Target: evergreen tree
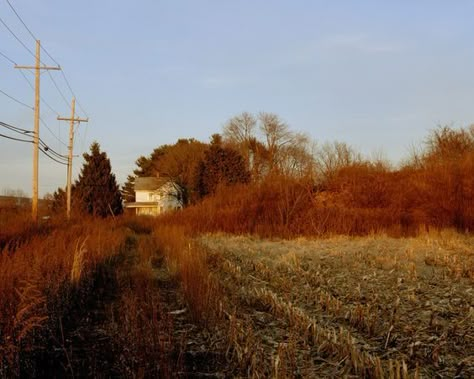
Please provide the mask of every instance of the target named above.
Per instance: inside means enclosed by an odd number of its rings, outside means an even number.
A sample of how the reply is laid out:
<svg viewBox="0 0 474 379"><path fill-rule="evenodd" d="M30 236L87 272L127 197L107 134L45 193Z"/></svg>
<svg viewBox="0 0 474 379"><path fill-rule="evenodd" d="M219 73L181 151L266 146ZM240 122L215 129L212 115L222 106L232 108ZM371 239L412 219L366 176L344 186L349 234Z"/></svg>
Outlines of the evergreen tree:
<svg viewBox="0 0 474 379"><path fill-rule="evenodd" d="M105 217L112 214L115 215L122 213L122 197L114 175L111 170L111 165L106 153L100 151L100 145L95 141L90 148L90 154L86 153L83 154L85 161L78 179L74 185L73 199L77 208L81 211L91 215Z"/></svg>
<svg viewBox="0 0 474 379"><path fill-rule="evenodd" d="M64 189L63 188L59 188L53 193L52 198L51 210L55 213L66 212L66 193Z"/></svg>
<svg viewBox="0 0 474 379"><path fill-rule="evenodd" d="M127 180L122 187L121 193L124 200L124 201L129 202L134 202L135 200L135 179L136 177L132 175L127 175Z"/></svg>
<svg viewBox="0 0 474 379"><path fill-rule="evenodd" d="M209 194L213 194L219 185L230 185L240 183L248 183L250 179L250 174L242 157L237 151L231 148L222 146L222 140L220 135L212 135L212 140L210 148L205 152L204 159L200 161L196 168L195 175L195 186L200 198Z"/></svg>

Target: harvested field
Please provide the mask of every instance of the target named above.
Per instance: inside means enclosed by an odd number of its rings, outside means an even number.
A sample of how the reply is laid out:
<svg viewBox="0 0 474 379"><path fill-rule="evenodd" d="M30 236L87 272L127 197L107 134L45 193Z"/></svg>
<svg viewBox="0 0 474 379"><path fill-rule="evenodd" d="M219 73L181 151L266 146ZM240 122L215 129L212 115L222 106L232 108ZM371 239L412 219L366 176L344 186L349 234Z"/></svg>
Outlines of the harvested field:
<svg viewBox="0 0 474 379"><path fill-rule="evenodd" d="M208 235L199 239L210 251L211 270L223 288L231 333L235 334L235 353L248 367L248 375L257 374L262 377L383 377L474 378L474 239L447 231L409 239L394 239L382 236L359 238L342 237L312 241L304 239L289 241L218 235Z"/></svg>

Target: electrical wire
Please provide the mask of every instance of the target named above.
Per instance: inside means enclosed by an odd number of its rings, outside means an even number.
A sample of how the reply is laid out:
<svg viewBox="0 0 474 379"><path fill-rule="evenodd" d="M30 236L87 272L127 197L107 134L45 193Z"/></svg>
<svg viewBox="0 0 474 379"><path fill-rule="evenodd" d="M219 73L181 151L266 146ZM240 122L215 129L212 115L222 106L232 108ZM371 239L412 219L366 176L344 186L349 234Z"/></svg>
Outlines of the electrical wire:
<svg viewBox="0 0 474 379"><path fill-rule="evenodd" d="M67 160L67 156L61 154L57 152L51 148L40 138L39 141L39 145L43 147L46 151L50 152L59 159L62 159Z"/></svg>
<svg viewBox="0 0 474 379"><path fill-rule="evenodd" d="M21 40L9 27L0 16L0 21L10 33L26 50L32 57L36 58L36 56L32 51L32 50L27 47Z"/></svg>
<svg viewBox="0 0 474 379"><path fill-rule="evenodd" d="M33 32L28 27L19 14L15 9L9 0L6 0L7 4L28 32L32 38L36 41L37 39ZM70 92L76 100L76 102L81 111L88 117L88 115L77 98L63 70L61 70L62 76ZM0 17L0 21L12 35L32 56L36 58L36 56L23 42L10 28ZM48 75L62 98L70 109L70 105L65 96L48 70ZM67 146L49 127L40 116L40 121L47 129L55 139L59 141L62 145ZM60 66L59 62L55 59L52 56L41 44L40 46L41 50L45 52L48 57L58 66ZM40 96L40 100L54 113L59 116L59 114L45 99ZM27 82L31 89L35 90L31 82L21 70L20 71L23 77ZM31 107L20 101L1 91L5 95L17 102L31 109ZM63 156L48 147L44 144L45 148L46 148L59 157L63 158ZM0 54L11 63L16 64L14 61L4 54ZM45 64L41 61L40 61L43 65Z"/></svg>
<svg viewBox="0 0 474 379"><path fill-rule="evenodd" d="M28 27L19 14L12 5L9 0L6 0L7 3L16 16L23 25L33 39L36 41L37 39L35 35L33 33ZM49 53L43 46L41 46L41 50L43 50L52 61L58 66L60 66L60 65Z"/></svg>
<svg viewBox="0 0 474 379"><path fill-rule="evenodd" d="M57 137L54 133L49 127L44 120L40 117L40 122L43 123L41 124L47 128L47 129L56 140L64 146L67 147L67 145Z"/></svg>
<svg viewBox="0 0 474 379"><path fill-rule="evenodd" d="M11 125L4 122L0 121L0 125L13 131L20 133L34 133L34 131L30 130L28 130Z"/></svg>
<svg viewBox="0 0 474 379"><path fill-rule="evenodd" d="M24 70L18 70L19 72L27 83L28 83L29 87L34 91L35 90L33 85L29 79L28 78L23 71Z"/></svg>
<svg viewBox="0 0 474 379"><path fill-rule="evenodd" d="M86 117L89 117L87 113L84 109L81 104L77 99L77 97L74 92L63 70L60 70L66 84L74 98L76 98L76 102L81 111L83 112ZM19 14L12 5L9 0L6 0L7 3L16 16L20 21L33 39L36 41L37 39L33 32L30 30ZM40 45L41 50L45 52L48 57L58 66L60 66L59 62L51 55L43 45ZM54 81L50 73L50 77L63 98L64 100L65 98L64 94L60 90ZM66 100L66 102L69 107L69 104Z"/></svg>
<svg viewBox="0 0 474 379"><path fill-rule="evenodd" d="M59 164L67 166L69 164L60 161L54 158L45 151L44 149L40 148L38 149L46 156L52 160L58 163Z"/></svg>
<svg viewBox="0 0 474 379"><path fill-rule="evenodd" d="M88 114L87 113L82 106L74 92L63 70L61 70L61 73L65 81L65 82L71 93L76 100L76 102L78 106L87 118L89 118Z"/></svg>
<svg viewBox="0 0 474 379"><path fill-rule="evenodd" d="M10 2L9 0L5 0L13 12L28 32L33 39L34 41L38 41L36 37L28 27ZM37 57L35 55L14 33L6 24L3 20L1 20L4 25L10 32L30 53L33 57ZM40 45L41 50L43 50L59 67L60 65L51 56L45 48ZM40 63L44 64L41 60Z"/></svg>
<svg viewBox="0 0 474 379"><path fill-rule="evenodd" d="M49 103L45 102L47 101L41 96L40 97L41 102L45 105L57 116L61 115L58 113L60 112L58 112L53 108L52 107Z"/></svg>
<svg viewBox="0 0 474 379"><path fill-rule="evenodd" d="M6 0L6 1L11 9L12 10L23 25L32 37L35 41L36 39L36 38L29 28L27 26L25 23L16 11L12 5L9 0Z"/></svg>
<svg viewBox="0 0 474 379"><path fill-rule="evenodd" d="M17 103L22 105L32 110L34 110L34 108L23 102L8 94L2 90L0 88L0 93L2 93L4 95Z"/></svg>
<svg viewBox="0 0 474 379"><path fill-rule="evenodd" d="M59 93L68 108L71 108L71 106L69 102L67 100L65 96L58 86L52 75L48 69L47 71L48 75Z"/></svg>
<svg viewBox="0 0 474 379"><path fill-rule="evenodd" d="M39 145L44 148L45 151L48 151L53 155L57 157L57 159L63 159L67 160L66 156L59 153L50 147L48 145L45 141L40 138L37 140L39 141ZM31 133L33 135L34 135L34 131L28 130L11 125L0 121L0 126L2 126L12 131L23 135ZM33 142L33 140L30 141ZM10 137L5 137L8 138Z"/></svg>
<svg viewBox="0 0 474 379"><path fill-rule="evenodd" d="M12 140L16 141L23 142L33 143L33 140L29 140L21 139L9 136L2 134L0 134L0 137L6 138Z"/></svg>
<svg viewBox="0 0 474 379"><path fill-rule="evenodd" d="M60 115L58 111L56 111L41 95L40 97L40 101L49 108L52 112L58 116ZM28 84L30 88L34 91L35 91L34 87L30 80L28 79L22 70L20 70L20 72L24 79Z"/></svg>
<svg viewBox="0 0 474 379"><path fill-rule="evenodd" d="M0 55L11 63L15 65L16 65L16 62L15 62L5 54L4 53L0 51Z"/></svg>

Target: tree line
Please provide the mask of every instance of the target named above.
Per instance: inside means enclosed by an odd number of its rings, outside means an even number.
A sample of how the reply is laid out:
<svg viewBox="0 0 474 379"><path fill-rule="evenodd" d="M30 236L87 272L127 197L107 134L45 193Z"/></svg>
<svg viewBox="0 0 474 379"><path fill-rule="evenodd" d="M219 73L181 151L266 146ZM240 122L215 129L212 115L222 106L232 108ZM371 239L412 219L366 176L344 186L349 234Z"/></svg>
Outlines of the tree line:
<svg viewBox="0 0 474 379"><path fill-rule="evenodd" d="M237 218L241 222L254 210L266 215L265 222L300 230L308 234L334 231L352 234L366 233L380 228L413 231L421 226L454 227L460 230L472 230L474 223L474 126L465 128L439 127L431 131L419 149L413 151L398 168L383 159L368 159L343 142L335 142L318 145L305 134L293 131L278 115L270 113L253 114L245 112L231 118L225 123L221 133L212 135L208 143L189 138L155 148L150 155L138 157L136 167L120 190L117 184L106 153L102 152L98 143L92 144L90 153L84 154L85 162L78 179L73 186L73 203L78 211L100 216L122 213L122 200L134 202L134 182L136 177L157 176L167 177L182 188L181 196L185 207L221 201L236 211L237 207L232 201L240 201L239 206L246 205ZM56 206L64 204L64 191L60 189L54 195ZM256 214L252 223L260 217Z"/></svg>
<svg viewBox="0 0 474 379"><path fill-rule="evenodd" d="M184 204L192 204L213 193L219 186L232 184L257 182L269 175L281 174L296 177L311 176L314 170L314 160L312 156L310 140L306 135L292 131L289 126L273 113L261 113L256 116L245 112L230 119L225 125L221 134L212 134L210 143L204 143L193 139L179 139L174 145L163 145L155 148L149 156L140 156L135 163L137 167L127 179L122 191L125 201L134 201L134 181L136 176L166 176L181 186L184 192Z"/></svg>
<svg viewBox="0 0 474 379"><path fill-rule="evenodd" d="M149 157L142 156L136 162L137 167L123 188L124 199L133 200L133 181L136 176L164 175L174 180L186 191L185 204L204 207L212 203L219 203L219 208L229 217L231 208L238 213L235 217L237 224L252 219L247 227L235 226L228 230L246 229L248 233L265 226L255 224L259 217L268 225L277 223L279 228L292 228L291 234L317 234L335 232L339 233L362 234L377 230L390 230L396 234L414 233L421 227L453 227L462 231L473 230L474 224L474 126L463 128L440 126L431 131L419 147L397 167L382 158L366 158L344 142L335 142L318 145L306 135L294 131L277 115L270 113L251 114L245 112L227 120L220 135L213 135L209 144L190 139L179 140L173 145L164 145L155 149ZM188 211L183 217L189 216L193 211ZM228 185L235 185L230 191Z"/></svg>

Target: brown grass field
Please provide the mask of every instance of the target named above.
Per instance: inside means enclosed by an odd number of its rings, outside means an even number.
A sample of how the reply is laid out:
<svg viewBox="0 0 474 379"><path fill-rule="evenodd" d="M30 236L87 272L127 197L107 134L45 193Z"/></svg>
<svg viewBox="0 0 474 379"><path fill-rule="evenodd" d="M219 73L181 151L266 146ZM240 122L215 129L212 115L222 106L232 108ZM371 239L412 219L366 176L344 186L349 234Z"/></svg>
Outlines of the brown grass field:
<svg viewBox="0 0 474 379"><path fill-rule="evenodd" d="M188 235L183 228L148 218L119 217L105 220L85 219L68 223L53 220L40 227L30 227L26 222L4 223L0 236L2 243L0 254L0 377L161 377L222 378L226 377L285 378L467 378L474 377L474 238L447 230L420 234L417 238L392 238L379 234L363 237L331 237L313 240L304 238L285 240L218 234Z"/></svg>

